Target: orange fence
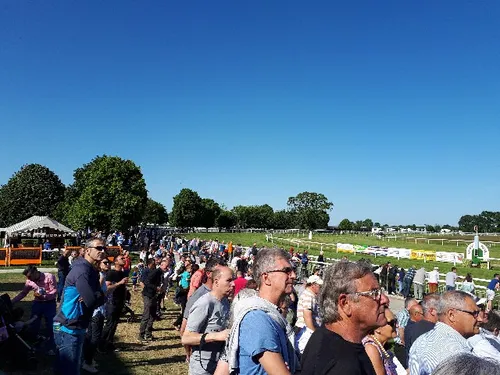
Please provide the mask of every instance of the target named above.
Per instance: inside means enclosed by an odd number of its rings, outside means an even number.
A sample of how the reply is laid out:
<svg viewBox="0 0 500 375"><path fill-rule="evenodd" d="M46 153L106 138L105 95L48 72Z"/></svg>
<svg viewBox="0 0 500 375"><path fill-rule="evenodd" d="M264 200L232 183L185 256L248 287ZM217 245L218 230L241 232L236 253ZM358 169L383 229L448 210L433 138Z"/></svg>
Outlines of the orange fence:
<svg viewBox="0 0 500 375"><path fill-rule="evenodd" d="M42 246L38 247L31 247L13 248L9 248L7 257L8 261L8 265L12 266L13 265L27 265L31 264L36 265L40 265L42 261Z"/></svg>
<svg viewBox="0 0 500 375"><path fill-rule="evenodd" d="M6 248L0 248L0 266L7 266L8 260L8 249Z"/></svg>
<svg viewBox="0 0 500 375"><path fill-rule="evenodd" d="M41 265L42 261L42 246L38 247L31 247L9 248L0 248L0 266L27 265L33 264L34 265ZM115 257L123 252L122 248L119 246L110 246L106 248L108 257L113 262ZM74 250L79 251L82 247L69 247L69 246L64 249L73 251Z"/></svg>

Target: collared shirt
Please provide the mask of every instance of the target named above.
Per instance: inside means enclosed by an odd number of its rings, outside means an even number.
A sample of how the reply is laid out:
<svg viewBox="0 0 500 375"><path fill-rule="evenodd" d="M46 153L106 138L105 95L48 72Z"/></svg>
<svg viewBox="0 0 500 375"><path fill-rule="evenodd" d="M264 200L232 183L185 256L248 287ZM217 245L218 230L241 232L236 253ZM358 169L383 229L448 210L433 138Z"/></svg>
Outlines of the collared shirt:
<svg viewBox="0 0 500 375"><path fill-rule="evenodd" d="M50 273L40 273L40 277L38 281L35 282L30 280L26 280L25 285L23 289L17 296L12 299L12 303L15 303L25 298L30 291L38 292L41 288L45 288L45 293L39 296L34 296L34 301L41 302L52 301L56 299L57 295L57 284L56 279L54 275Z"/></svg>
<svg viewBox="0 0 500 375"><path fill-rule="evenodd" d="M467 339L468 343L472 348L472 353L481 358L487 358L495 360L500 362L500 353L492 344L483 334L479 333Z"/></svg>
<svg viewBox="0 0 500 375"><path fill-rule="evenodd" d="M430 375L439 364L454 354L463 353L471 353L471 348L467 341L461 334L451 327L441 322L437 322L434 329L421 336L415 341L410 350L409 363L410 375Z"/></svg>
<svg viewBox="0 0 500 375"><path fill-rule="evenodd" d="M399 327L404 329L406 326L409 320L410 316L408 310L404 307L402 310L398 312L396 316L398 324ZM398 329L398 334L394 340L395 344L403 345L401 338L399 335L399 331Z"/></svg>

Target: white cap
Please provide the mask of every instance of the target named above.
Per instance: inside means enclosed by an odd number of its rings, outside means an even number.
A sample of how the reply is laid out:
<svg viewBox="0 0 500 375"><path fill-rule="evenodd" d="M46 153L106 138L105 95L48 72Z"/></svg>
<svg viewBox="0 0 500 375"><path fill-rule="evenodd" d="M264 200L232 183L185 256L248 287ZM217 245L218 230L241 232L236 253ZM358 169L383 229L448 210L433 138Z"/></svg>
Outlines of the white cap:
<svg viewBox="0 0 500 375"><path fill-rule="evenodd" d="M308 284L312 284L314 283L319 285L323 285L323 281L319 276L315 275L311 275L307 280L306 283Z"/></svg>

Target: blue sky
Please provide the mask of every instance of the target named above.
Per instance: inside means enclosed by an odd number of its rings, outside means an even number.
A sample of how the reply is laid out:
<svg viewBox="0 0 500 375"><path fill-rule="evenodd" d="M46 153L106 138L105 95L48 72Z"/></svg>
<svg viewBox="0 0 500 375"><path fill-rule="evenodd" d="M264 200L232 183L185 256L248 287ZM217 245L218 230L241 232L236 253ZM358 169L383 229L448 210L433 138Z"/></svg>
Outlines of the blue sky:
<svg viewBox="0 0 500 375"><path fill-rule="evenodd" d="M2 184L25 163L42 163L57 173L65 184L71 183L74 169L104 153L134 160L143 170L150 196L171 208L173 196L186 186L231 208L238 204L269 204L276 209L284 208L288 197L303 191L323 192L335 205L330 222L335 224L345 217L354 220L369 218L385 223L456 224L462 214L500 209L498 142L500 138L500 2L440 1L315 2L293 1L6 1L0 4L0 126L3 137L0 176Z"/></svg>

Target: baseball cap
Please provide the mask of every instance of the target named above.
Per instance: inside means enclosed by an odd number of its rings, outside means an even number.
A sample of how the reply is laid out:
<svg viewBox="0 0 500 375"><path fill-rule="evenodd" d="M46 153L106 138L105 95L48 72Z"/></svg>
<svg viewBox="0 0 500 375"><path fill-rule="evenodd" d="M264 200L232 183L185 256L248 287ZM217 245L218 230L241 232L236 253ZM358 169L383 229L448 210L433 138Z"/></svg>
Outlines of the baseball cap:
<svg viewBox="0 0 500 375"><path fill-rule="evenodd" d="M323 281L319 276L315 275L311 275L307 280L306 283L308 284L312 284L314 283L319 285L323 285Z"/></svg>

